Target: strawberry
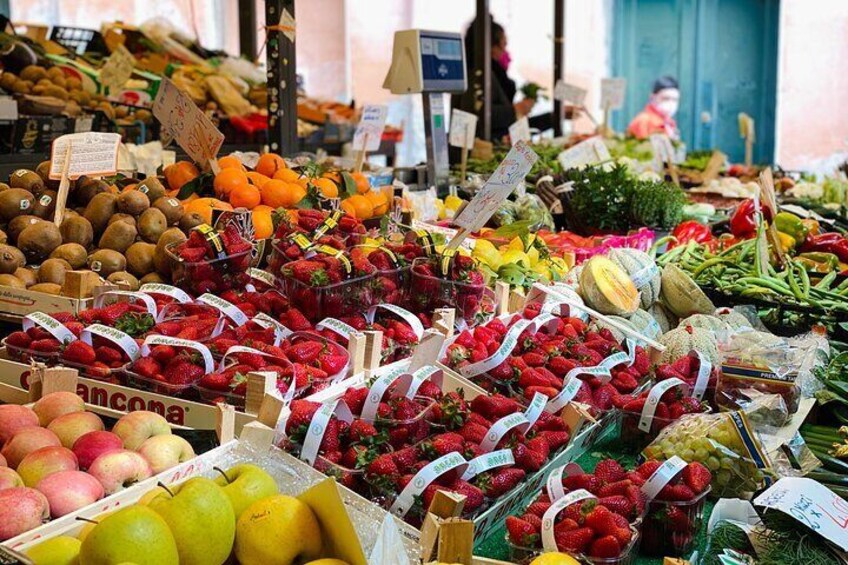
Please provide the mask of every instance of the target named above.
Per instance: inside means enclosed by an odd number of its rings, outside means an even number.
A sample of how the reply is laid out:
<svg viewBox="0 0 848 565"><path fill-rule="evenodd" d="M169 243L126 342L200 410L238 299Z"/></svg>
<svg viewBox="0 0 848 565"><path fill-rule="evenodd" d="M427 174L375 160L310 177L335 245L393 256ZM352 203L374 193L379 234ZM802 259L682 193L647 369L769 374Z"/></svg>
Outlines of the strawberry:
<svg viewBox="0 0 848 565"><path fill-rule="evenodd" d="M149 357L143 357L134 362L131 370L144 377L152 378L161 372L161 367L155 360Z"/></svg>
<svg viewBox="0 0 848 565"><path fill-rule="evenodd" d="M374 475L378 478L385 477L395 478L401 474L393 459L391 454L383 454L374 459L368 466L367 470L369 474Z"/></svg>
<svg viewBox="0 0 848 565"><path fill-rule="evenodd" d="M488 427L478 424L479 423L468 421L458 431L465 440L471 443L478 444L482 442L488 431Z"/></svg>
<svg viewBox="0 0 848 565"><path fill-rule="evenodd" d="M625 479L625 472L619 462L613 459L605 459L597 463L594 474L602 484L606 484L619 481Z"/></svg>
<svg viewBox="0 0 848 565"><path fill-rule="evenodd" d="M32 341L32 339L26 332L22 331L17 331L12 333L6 338L5 343L10 346L20 348L29 348Z"/></svg>
<svg viewBox="0 0 848 565"><path fill-rule="evenodd" d="M619 393L611 384L604 384L593 391L592 395L594 404L598 409L605 410L609 410L612 406L612 398Z"/></svg>
<svg viewBox="0 0 848 565"><path fill-rule="evenodd" d="M645 484L646 480L636 471L631 471L626 474L627 479L634 485L639 487Z"/></svg>
<svg viewBox="0 0 848 565"><path fill-rule="evenodd" d="M392 456L399 469L404 470L411 468L419 459L419 453L417 448L410 446L411 447L406 447L397 451L393 452Z"/></svg>
<svg viewBox="0 0 848 565"><path fill-rule="evenodd" d="M348 356L345 354L327 354L319 356L320 368L329 374L327 375L335 375L342 371L348 361Z"/></svg>
<svg viewBox="0 0 848 565"><path fill-rule="evenodd" d="M340 420L335 418L331 418L326 425L320 448L326 455L332 452L337 452L341 449L340 430ZM340 460L341 453L338 458L335 462L341 461Z"/></svg>
<svg viewBox="0 0 848 565"><path fill-rule="evenodd" d="M712 475L709 469L699 462L690 462L684 469L682 473L682 480L695 494L699 494L705 491L709 486L712 479Z"/></svg>
<svg viewBox="0 0 848 565"><path fill-rule="evenodd" d="M633 517L634 504L625 496L621 495L612 495L614 496L599 497L598 503L606 507L613 512L629 518Z"/></svg>
<svg viewBox="0 0 848 565"><path fill-rule="evenodd" d="M642 478L646 480L650 478L662 464L660 461L654 460L648 460L638 467L636 471Z"/></svg>
<svg viewBox="0 0 848 565"><path fill-rule="evenodd" d="M602 558L614 558L619 556L622 550L621 545L617 538L612 535L607 535L596 539L592 542L588 552L589 557Z"/></svg>
<svg viewBox="0 0 848 565"><path fill-rule="evenodd" d="M693 531L693 525L687 514L680 507L672 505L667 505L656 513L652 514L651 519L661 520L666 525L667 529L673 532L685 533Z"/></svg>
<svg viewBox="0 0 848 565"><path fill-rule="evenodd" d="M559 377L564 377L568 372L577 367L577 365L573 360L567 359L564 357L559 356L551 358L547 366L549 370Z"/></svg>
<svg viewBox="0 0 848 565"><path fill-rule="evenodd" d="M647 498L644 492L637 486L633 485L628 487L625 493L625 495L634 507L634 512L635 516L643 516L647 502Z"/></svg>
<svg viewBox="0 0 848 565"><path fill-rule="evenodd" d="M523 514L521 518L532 525L535 530L540 532L542 525L542 519L539 517L532 514Z"/></svg>
<svg viewBox="0 0 848 565"><path fill-rule="evenodd" d="M305 331L311 329L312 325L299 309L295 308L290 308L284 315L283 323L292 331Z"/></svg>
<svg viewBox="0 0 848 565"><path fill-rule="evenodd" d="M479 488L463 480L458 479L450 487L453 491L466 497L465 504L465 509L470 512L472 512L483 505L484 501L484 494Z"/></svg>
<svg viewBox="0 0 848 565"><path fill-rule="evenodd" d="M452 391L444 394L438 402L433 408L431 413L434 421L445 426L448 429L456 429L462 426L469 414L469 410L468 403L465 401L463 392L461 391Z"/></svg>
<svg viewBox="0 0 848 565"><path fill-rule="evenodd" d="M514 544L520 547L534 547L539 540L539 536L533 525L515 516L507 516L505 523L509 540Z"/></svg>
<svg viewBox="0 0 848 565"><path fill-rule="evenodd" d="M628 487L632 485L632 481L625 479L623 480L610 483L603 486L598 490L597 494L598 498L616 495L624 495L627 491Z"/></svg>
<svg viewBox="0 0 848 565"><path fill-rule="evenodd" d="M296 429L303 427L302 433L305 433L314 415L321 406L319 403L300 399L294 399L290 405L290 414L286 423L286 434L291 437Z"/></svg>
<svg viewBox="0 0 848 565"><path fill-rule="evenodd" d="M287 352L287 357L293 362L297 363L310 364L317 360L324 347L323 344L316 341L302 341L292 346Z"/></svg>
<svg viewBox="0 0 848 565"><path fill-rule="evenodd" d="M558 549L565 552L583 554L587 547L594 537L594 531L588 527L581 527L576 529L557 531L555 526L554 538Z"/></svg>
<svg viewBox="0 0 848 565"><path fill-rule="evenodd" d="M94 349L91 345L80 340L76 340L69 343L65 348L63 352L62 357L64 360L82 365L89 365L97 361Z"/></svg>
<svg viewBox="0 0 848 565"><path fill-rule="evenodd" d="M555 451L568 443L570 436L567 431L541 431L538 435L546 441L551 452Z"/></svg>
<svg viewBox="0 0 848 565"><path fill-rule="evenodd" d="M117 367L123 364L123 355L119 350L111 346L100 346L95 348L96 359L101 362L112 368Z"/></svg>
<svg viewBox="0 0 848 565"><path fill-rule="evenodd" d="M563 478L563 486L570 491L584 489L594 494L599 491L601 484L600 480L595 475L587 473L580 474L570 475Z"/></svg>
<svg viewBox="0 0 848 565"><path fill-rule="evenodd" d="M60 343L56 339L51 337L52 338L40 339L34 339L29 346L31 350L44 353L58 353L60 350Z"/></svg>
<svg viewBox="0 0 848 565"><path fill-rule="evenodd" d="M487 497L495 498L503 495L515 488L525 478L526 474L522 469L514 468L502 468L495 471L485 477L478 476L479 483L478 486Z"/></svg>
<svg viewBox="0 0 848 565"><path fill-rule="evenodd" d="M496 420L520 410L520 405L514 400L506 397L500 394L492 395L480 395L474 398L471 403L471 410L479 413L492 420Z"/></svg>
<svg viewBox="0 0 848 565"><path fill-rule="evenodd" d="M542 437L535 437L528 441L526 445L529 449L538 453L542 455L546 461L550 454L550 450L548 442Z"/></svg>
<svg viewBox="0 0 848 565"><path fill-rule="evenodd" d="M540 517L542 517L546 511L550 508L551 504L552 503L548 502L536 501L529 505L526 510L527 513Z"/></svg>
<svg viewBox="0 0 848 565"><path fill-rule="evenodd" d="M464 442L462 436L454 433L445 433L436 436L425 442L421 447L422 452L434 459L452 452L463 452Z"/></svg>
<svg viewBox="0 0 848 565"><path fill-rule="evenodd" d="M514 458L517 466L529 472L537 471L544 465L546 458L543 453L529 449L525 444L518 444L513 450Z"/></svg>
<svg viewBox="0 0 848 565"><path fill-rule="evenodd" d="M176 352L175 348L169 345L156 345L151 350L149 356L161 364L164 365L170 362L176 356Z"/></svg>
<svg viewBox="0 0 848 565"><path fill-rule="evenodd" d="M541 367L545 365L547 360L545 356L539 353L531 351L522 355L522 358L527 365L531 367Z"/></svg>
<svg viewBox="0 0 848 565"><path fill-rule="evenodd" d="M352 442L362 442L378 434L375 427L366 421L359 419L355 419L351 424L348 433Z"/></svg>
<svg viewBox="0 0 848 565"><path fill-rule="evenodd" d="M668 501L688 501L694 499L695 493L691 488L686 485L681 483L676 485L671 484L667 485L661 489L656 498L659 500Z"/></svg>
<svg viewBox="0 0 848 565"><path fill-rule="evenodd" d="M198 383L201 386L209 389L221 391L228 391L230 388L231 377L224 373L211 373L203 376ZM138 371L138 362L136 362L134 366L134 370Z"/></svg>
<svg viewBox="0 0 848 565"><path fill-rule="evenodd" d="M344 401L350 409L353 414L361 414L364 404L369 392L368 388L363 387L361 388L351 388L346 390L343 396Z"/></svg>
<svg viewBox="0 0 848 565"><path fill-rule="evenodd" d="M194 364L187 360L177 360L164 369L163 374L168 383L180 385L187 385L192 384L201 378L204 374L204 368Z"/></svg>

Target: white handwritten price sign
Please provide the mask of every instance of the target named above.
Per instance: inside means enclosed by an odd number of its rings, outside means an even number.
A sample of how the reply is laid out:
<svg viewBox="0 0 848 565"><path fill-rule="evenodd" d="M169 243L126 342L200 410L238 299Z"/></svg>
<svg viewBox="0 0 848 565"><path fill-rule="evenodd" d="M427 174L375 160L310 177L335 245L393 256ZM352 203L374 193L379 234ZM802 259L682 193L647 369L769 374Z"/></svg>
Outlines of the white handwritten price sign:
<svg viewBox="0 0 848 565"><path fill-rule="evenodd" d="M51 146L51 163L49 175L51 179L57 180L61 179L65 164L66 158L69 154L68 165L68 178L73 180L85 175L89 176L114 174L117 170L118 158L118 147L121 138L120 134L114 133L87 132L64 135L54 140Z"/></svg>
<svg viewBox="0 0 848 565"><path fill-rule="evenodd" d="M215 158L224 140L224 135L216 127L205 113L198 108L190 98L178 89L174 83L167 78L163 78L152 109L154 115L160 122L164 131L179 144L194 161L205 167L209 161Z"/></svg>
<svg viewBox="0 0 848 565"><path fill-rule="evenodd" d="M603 141L600 137L595 136L579 143L560 153L557 158L564 169L579 168L584 166L611 160L611 156L608 149Z"/></svg>
<svg viewBox="0 0 848 565"><path fill-rule="evenodd" d="M474 197L455 219L454 223L470 233L481 229L489 219L527 174L538 159L538 155L524 142L519 142L514 145L484 186L476 193Z"/></svg>
<svg viewBox="0 0 848 565"><path fill-rule="evenodd" d="M556 82L554 90L554 98L557 100L569 102L577 106L583 106L587 94L587 90L572 84L568 83L561 79Z"/></svg>
<svg viewBox="0 0 848 565"><path fill-rule="evenodd" d="M754 505L779 510L784 512L844 550L848 545L848 502L823 485L812 479L797 477L788 477L779 480L754 500Z"/></svg>
<svg viewBox="0 0 848 565"><path fill-rule="evenodd" d="M376 151L379 147L387 117L388 109L386 105L366 105L363 109L360 121L356 128L353 140L353 149L356 151L366 151L371 152Z"/></svg>
<svg viewBox="0 0 848 565"><path fill-rule="evenodd" d="M613 110L620 109L623 105L627 82L625 78L615 77L617 78L603 78L601 84L601 107L606 110Z"/></svg>
<svg viewBox="0 0 848 565"><path fill-rule="evenodd" d="M131 76L135 65L135 58L123 45L119 45L112 53L103 66L100 71L100 81L105 87L109 88L110 92L123 86Z"/></svg>
<svg viewBox="0 0 848 565"><path fill-rule="evenodd" d="M511 143L513 146L520 141L527 143L529 143L531 139L529 120L527 116L524 116L509 126L509 135Z"/></svg>
<svg viewBox="0 0 848 565"><path fill-rule="evenodd" d="M451 146L467 149L473 147L476 134L476 130L478 117L474 114L453 108L451 115L451 123L449 137L449 142Z"/></svg>

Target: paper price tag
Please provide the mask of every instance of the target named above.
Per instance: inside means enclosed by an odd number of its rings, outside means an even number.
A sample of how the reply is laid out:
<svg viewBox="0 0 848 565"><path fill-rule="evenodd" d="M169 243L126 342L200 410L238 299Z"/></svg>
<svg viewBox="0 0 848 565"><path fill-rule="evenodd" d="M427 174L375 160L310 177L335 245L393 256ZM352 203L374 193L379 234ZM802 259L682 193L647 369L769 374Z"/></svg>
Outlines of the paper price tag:
<svg viewBox="0 0 848 565"><path fill-rule="evenodd" d="M546 552L553 552L558 551L554 535L554 524L557 515L569 506L583 500L597 498L586 490L580 489L571 492L556 500L552 504L544 514L542 518L542 537L543 547Z"/></svg>
<svg viewBox="0 0 848 565"><path fill-rule="evenodd" d="M411 508L416 497L420 495L428 485L440 476L452 470L457 469L461 477L467 467L468 463L458 452L451 452L431 462L419 471L399 494L390 508L390 512L401 517L405 516Z"/></svg>
<svg viewBox="0 0 848 565"><path fill-rule="evenodd" d="M204 360L204 367L207 374L214 372L215 368L214 360L210 351L205 345L195 341L161 335L150 335L144 341L140 350L141 355L148 355L154 345L166 345L174 347L183 347L192 349L198 352Z"/></svg>
<svg viewBox="0 0 848 565"><path fill-rule="evenodd" d="M241 326L249 321L247 315L239 308L228 301L210 293L206 293L198 297L197 301L212 306L220 311L234 322L236 325Z"/></svg>
<svg viewBox="0 0 848 565"><path fill-rule="evenodd" d="M476 130L478 118L475 114L467 112L454 108L451 114L451 123L449 137L449 142L451 146L469 149L473 147L476 136Z"/></svg>
<svg viewBox="0 0 848 565"><path fill-rule="evenodd" d="M493 450L504 436L512 429L517 429L524 434L530 428L530 423L523 413L514 413L501 418L492 425L481 442L479 447L485 452L489 452Z"/></svg>
<svg viewBox="0 0 848 565"><path fill-rule="evenodd" d="M142 302L150 315L156 320L157 318L157 307L154 299L147 294L141 292L118 290L109 290L98 295L94 300L93 304L94 308L98 308L102 307L107 296L125 296L133 300L137 300Z"/></svg>
<svg viewBox="0 0 848 565"><path fill-rule="evenodd" d="M117 170L118 158L118 147L121 138L120 134L112 133L87 132L83 133L66 134L55 139L51 145L51 160L49 177L54 180L61 179L68 147L70 144L70 162L68 168L68 176L72 181L84 175L89 176L113 175Z"/></svg>
<svg viewBox="0 0 848 565"><path fill-rule="evenodd" d="M510 141L513 146L520 141L527 143L531 142L531 136L528 116L524 116L509 126L508 130L509 132Z"/></svg>
<svg viewBox="0 0 848 565"><path fill-rule="evenodd" d="M131 76L134 69L135 59L133 55L122 45L118 45L104 64L100 71L100 82L110 90L110 94L115 94L111 91L118 89L124 85Z"/></svg>
<svg viewBox="0 0 848 565"><path fill-rule="evenodd" d="M81 331L80 339L86 343L92 346L93 336L94 335L107 339L115 344L123 350L131 361L138 359L140 351L138 344L131 336L121 331L111 327L99 324L94 324Z"/></svg>
<svg viewBox="0 0 848 565"><path fill-rule="evenodd" d="M577 106L583 106L587 94L587 90L559 79L555 84L554 93L554 98L557 100L569 102Z"/></svg>
<svg viewBox="0 0 848 565"><path fill-rule="evenodd" d="M328 329L349 340L350 335L358 331L356 329L342 321L334 318L325 318L314 327L318 330Z"/></svg>
<svg viewBox="0 0 848 565"><path fill-rule="evenodd" d="M63 324L48 314L41 312L34 312L23 317L22 326L24 331L28 330L37 325L47 331L61 343L66 344L78 338Z"/></svg>
<svg viewBox="0 0 848 565"><path fill-rule="evenodd" d="M191 297L184 291L174 286L160 283L146 283L139 288L139 291L150 294L162 294L170 297L180 303L186 303L191 302Z"/></svg>
<svg viewBox="0 0 848 565"><path fill-rule="evenodd" d="M224 140L224 136L206 115L189 97L179 90L173 82L163 77L158 92L152 108L152 112L162 125L162 130L172 137L185 150L189 157L203 167L207 166L210 160L215 158Z"/></svg>
<svg viewBox="0 0 848 565"><path fill-rule="evenodd" d="M518 321L510 327L499 347L492 356L479 362L461 367L460 371L463 376L472 377L488 371L496 367L506 360L507 357L515 347L521 334L532 325L532 320L523 320Z"/></svg>
<svg viewBox="0 0 848 565"><path fill-rule="evenodd" d="M533 397L527 409L525 410L524 415L529 424L527 428L527 432L535 424L542 412L543 412L548 401L548 397L540 392L536 392Z"/></svg>
<svg viewBox="0 0 848 565"><path fill-rule="evenodd" d="M474 477L479 474L492 469L500 467L514 465L515 460L511 449L503 449L484 454L475 458L470 461L466 470L461 478L466 481L470 481Z"/></svg>
<svg viewBox="0 0 848 565"><path fill-rule="evenodd" d="M601 138L596 136L585 140L565 150L558 155L557 159L564 169L569 169L580 168L585 166L612 160L611 156L607 147Z"/></svg>
<svg viewBox="0 0 848 565"><path fill-rule="evenodd" d="M476 193L474 197L454 220L455 224L468 231L473 232L478 231L492 216L515 188L524 178L538 159L538 155L524 142L519 142L514 145L484 186Z"/></svg>
<svg viewBox="0 0 848 565"><path fill-rule="evenodd" d="M627 82L626 78L604 78L601 82L601 106L603 109L614 110L620 109L623 105Z"/></svg>
<svg viewBox="0 0 848 565"><path fill-rule="evenodd" d="M343 400L336 400L332 402L324 403L321 408L317 410L312 419L304 439L300 454L300 458L312 465L317 457L321 442L326 431L327 424L332 416L336 416L337 419L349 423L353 421L353 416Z"/></svg>
<svg viewBox="0 0 848 565"><path fill-rule="evenodd" d="M375 151L379 148L387 117L388 111L388 107L384 105L366 105L363 109L361 118L355 132L352 144L355 151L366 151L371 152Z"/></svg>
<svg viewBox="0 0 848 565"><path fill-rule="evenodd" d="M660 382L653 386L650 391L643 407L638 425L638 429L646 433L650 432L653 418L658 404L661 398L667 391L676 386L681 386L688 391L688 385L680 379L676 378L672 378Z"/></svg>
<svg viewBox="0 0 848 565"><path fill-rule="evenodd" d="M653 500L662 489L680 472L686 467L687 462L677 456L673 456L661 464L642 486L641 489L646 496L649 502Z"/></svg>
<svg viewBox="0 0 848 565"><path fill-rule="evenodd" d="M693 396L698 399L701 400L707 388L712 370L712 364L700 351L696 351L699 363L699 365L693 392Z"/></svg>

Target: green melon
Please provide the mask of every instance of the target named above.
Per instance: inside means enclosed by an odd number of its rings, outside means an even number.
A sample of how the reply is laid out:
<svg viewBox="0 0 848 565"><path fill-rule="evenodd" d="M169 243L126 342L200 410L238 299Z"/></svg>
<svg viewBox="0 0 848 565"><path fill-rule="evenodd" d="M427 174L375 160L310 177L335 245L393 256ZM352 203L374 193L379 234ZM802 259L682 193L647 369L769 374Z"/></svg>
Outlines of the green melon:
<svg viewBox="0 0 848 565"><path fill-rule="evenodd" d="M664 267L661 279L661 296L664 303L676 316L683 318L697 313L706 314L712 314L716 308L711 301L689 275L675 265L671 264Z"/></svg>
<svg viewBox="0 0 848 565"><path fill-rule="evenodd" d="M640 294L640 303L642 308L647 309L659 299L661 287L661 273L654 260L646 253L637 249L625 248L616 248L609 251L608 256L611 261L621 267L631 278Z"/></svg>

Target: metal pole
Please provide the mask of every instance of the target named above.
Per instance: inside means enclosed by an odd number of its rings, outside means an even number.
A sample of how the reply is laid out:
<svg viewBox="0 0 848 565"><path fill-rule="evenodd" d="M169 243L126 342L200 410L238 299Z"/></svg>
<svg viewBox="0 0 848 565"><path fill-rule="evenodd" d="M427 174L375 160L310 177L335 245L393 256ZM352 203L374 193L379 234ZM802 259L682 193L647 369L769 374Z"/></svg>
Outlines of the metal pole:
<svg viewBox="0 0 848 565"><path fill-rule="evenodd" d="M564 33L566 13L565 0L554 0L554 13L553 62L553 84L556 85L557 81L564 78L565 48ZM560 136L562 133L562 112L563 102L559 100L554 99L553 106L553 126L554 136Z"/></svg>
<svg viewBox="0 0 848 565"><path fill-rule="evenodd" d="M251 61L255 59L257 55L257 21L256 4L255 0L238 0L239 24L239 43L241 55Z"/></svg>
<svg viewBox="0 0 848 565"><path fill-rule="evenodd" d="M475 40L474 52L475 56L473 75L471 80L475 104L474 105L476 112L479 117L478 124L478 134L482 139L490 140L492 135L491 126L491 31L489 5L489 0L476 0L477 16L475 22L474 36Z"/></svg>
<svg viewBox="0 0 848 565"><path fill-rule="evenodd" d="M291 155L297 151L297 96L295 42L283 30L267 29L266 55L268 84L268 133L270 150L281 155ZM281 14L288 13L293 21L295 14L295 0L265 0L265 20L268 27L280 26ZM295 30L289 30L290 35Z"/></svg>

